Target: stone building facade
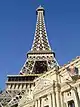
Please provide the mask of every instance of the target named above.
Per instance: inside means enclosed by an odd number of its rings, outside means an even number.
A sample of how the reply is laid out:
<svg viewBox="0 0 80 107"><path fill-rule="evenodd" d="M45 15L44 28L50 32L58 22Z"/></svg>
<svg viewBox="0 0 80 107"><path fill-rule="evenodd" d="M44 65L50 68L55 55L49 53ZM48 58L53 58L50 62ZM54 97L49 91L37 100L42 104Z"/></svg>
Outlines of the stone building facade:
<svg viewBox="0 0 80 107"><path fill-rule="evenodd" d="M33 90L30 90L31 95L30 93L27 99L27 97L26 95L27 93L26 91L26 94L24 96L19 103L19 107L80 107L80 78L79 74L77 74L71 75L70 72L68 72L67 68L71 66L74 66L79 69L77 70L80 71L80 57L78 57L69 63L63 66L58 69L59 68L55 68L48 72L47 72L38 78L34 80L35 85L33 89L32 87Z"/></svg>
<svg viewBox="0 0 80 107"><path fill-rule="evenodd" d="M55 52L53 51L52 50L49 44L46 29L44 18L45 12L44 8L40 6L41 7L38 7L36 11L37 19L35 33L33 44L30 51L27 53L27 57L25 62L19 74L20 75L8 75L7 78L6 85L6 89L0 93L0 107L80 107L80 57L77 57L73 60L67 64L62 66L59 65L55 57Z"/></svg>

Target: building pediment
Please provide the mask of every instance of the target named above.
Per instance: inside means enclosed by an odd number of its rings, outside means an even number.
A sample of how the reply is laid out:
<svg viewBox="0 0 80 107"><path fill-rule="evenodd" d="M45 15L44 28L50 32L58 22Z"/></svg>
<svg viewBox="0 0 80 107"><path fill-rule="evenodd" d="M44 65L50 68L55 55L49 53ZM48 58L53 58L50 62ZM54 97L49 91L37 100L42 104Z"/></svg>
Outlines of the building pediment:
<svg viewBox="0 0 80 107"><path fill-rule="evenodd" d="M51 86L52 86L53 83L52 80L51 80L47 78L41 78L37 83L34 89L33 93L35 93L43 90Z"/></svg>

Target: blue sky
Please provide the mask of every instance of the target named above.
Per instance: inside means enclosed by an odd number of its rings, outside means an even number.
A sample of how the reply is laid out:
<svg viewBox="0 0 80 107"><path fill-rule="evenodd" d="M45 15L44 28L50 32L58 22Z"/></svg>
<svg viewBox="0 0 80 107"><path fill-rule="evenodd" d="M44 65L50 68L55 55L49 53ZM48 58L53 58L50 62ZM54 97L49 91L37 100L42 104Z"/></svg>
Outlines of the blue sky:
<svg viewBox="0 0 80 107"><path fill-rule="evenodd" d="M36 21L36 15L35 11L38 6L41 5L45 8L45 18L49 41L52 48L56 54L56 57L60 65L62 65L75 58L75 57L80 55L80 48L79 50L80 44L80 0L0 0L0 88L3 89L5 88L5 82L7 78L7 74L18 74L26 59L26 53L30 50L34 36L35 27Z"/></svg>

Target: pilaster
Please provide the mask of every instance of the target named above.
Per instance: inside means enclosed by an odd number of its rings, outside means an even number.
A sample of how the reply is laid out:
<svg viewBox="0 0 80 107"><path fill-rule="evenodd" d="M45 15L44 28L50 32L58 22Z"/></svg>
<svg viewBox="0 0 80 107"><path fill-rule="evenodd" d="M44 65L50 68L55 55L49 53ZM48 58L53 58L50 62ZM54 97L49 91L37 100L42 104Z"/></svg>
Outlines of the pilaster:
<svg viewBox="0 0 80 107"><path fill-rule="evenodd" d="M53 81L53 86L52 99L52 107L57 107L56 102L56 96L55 89L55 85Z"/></svg>
<svg viewBox="0 0 80 107"><path fill-rule="evenodd" d="M57 82L56 86L55 91L56 89L56 98L57 106L55 107L61 107L61 103L60 94L60 86Z"/></svg>

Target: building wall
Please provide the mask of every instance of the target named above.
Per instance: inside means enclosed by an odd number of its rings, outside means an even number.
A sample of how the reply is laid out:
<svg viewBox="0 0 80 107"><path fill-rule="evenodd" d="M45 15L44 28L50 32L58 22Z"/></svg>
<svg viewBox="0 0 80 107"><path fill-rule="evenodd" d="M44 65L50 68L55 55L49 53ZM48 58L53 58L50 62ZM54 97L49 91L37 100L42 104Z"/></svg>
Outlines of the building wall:
<svg viewBox="0 0 80 107"><path fill-rule="evenodd" d="M79 72L80 75L80 58L79 58L64 66L58 70L59 69L53 69L53 70L46 73L40 77L35 80L34 79L35 85L31 91L32 91L31 94L28 95L29 98L23 99L25 95L24 95L19 104L19 107L49 107L47 106L52 107L69 107L69 104L74 103L75 107L80 107L80 76L78 75L79 76L75 75L73 80L66 69L67 66L71 66L72 64L76 67L78 68ZM29 99L31 100L28 100Z"/></svg>

